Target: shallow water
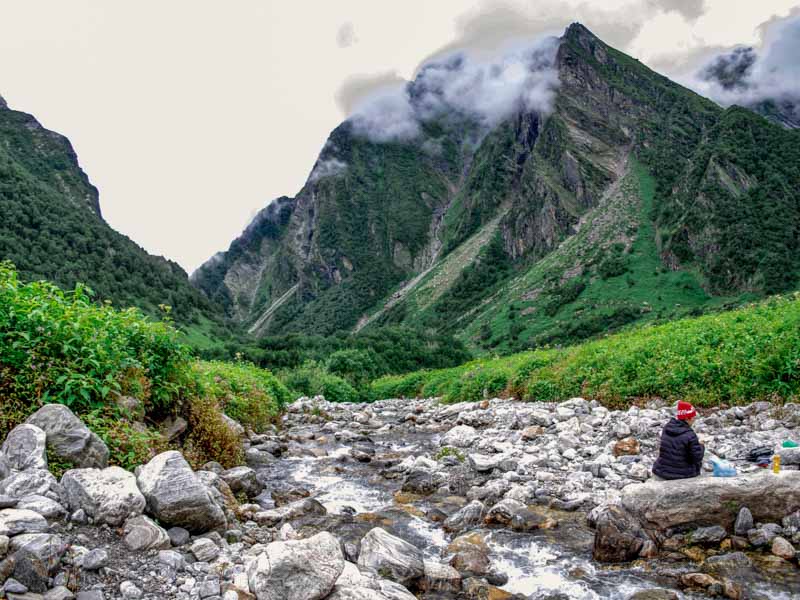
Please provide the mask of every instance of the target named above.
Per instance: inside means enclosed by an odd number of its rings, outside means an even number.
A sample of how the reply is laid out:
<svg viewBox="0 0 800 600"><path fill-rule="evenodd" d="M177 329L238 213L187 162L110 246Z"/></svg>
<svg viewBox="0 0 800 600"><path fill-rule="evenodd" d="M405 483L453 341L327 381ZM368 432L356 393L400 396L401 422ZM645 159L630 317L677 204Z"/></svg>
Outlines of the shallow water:
<svg viewBox="0 0 800 600"><path fill-rule="evenodd" d="M494 570L507 576L509 581L501 589L534 598L549 594L563 594L574 600L626 600L636 591L666 586L649 571L641 568L605 568L591 562L591 534L580 515L570 513L570 522L547 532L519 533L504 529L481 529L489 548ZM331 442L324 446L329 454L324 457L287 458L269 466L267 479L280 484L291 483L306 489L333 515L372 513L391 520L393 532L420 548L427 559L442 560L451 538L439 524L400 508L392 495L401 488L402 480L384 480L370 463L360 463L349 459L349 445ZM431 454L433 437L419 437L411 442L375 436L377 454L392 453L401 457ZM757 585L751 587L776 600L787 600L800 597L780 586ZM425 513L432 506L425 497L413 502L415 511ZM695 597L679 593L680 599Z"/></svg>

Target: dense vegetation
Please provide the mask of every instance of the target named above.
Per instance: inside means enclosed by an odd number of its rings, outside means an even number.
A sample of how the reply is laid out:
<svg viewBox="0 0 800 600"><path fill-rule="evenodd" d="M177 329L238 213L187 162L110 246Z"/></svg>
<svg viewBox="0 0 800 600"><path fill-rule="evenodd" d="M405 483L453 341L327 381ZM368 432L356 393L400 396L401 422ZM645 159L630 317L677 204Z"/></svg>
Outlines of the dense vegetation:
<svg viewBox="0 0 800 600"><path fill-rule="evenodd" d="M79 166L74 152L66 139L41 127L30 115L0 107L0 260L10 260L16 264L21 276L27 280L47 279L69 290L79 282L89 285L99 298L111 300L119 306L138 306L153 317L159 315L159 305L173 306L173 319L181 325L217 335L224 334L224 328L211 303L189 284L186 274L176 263L150 255L128 238L113 230L101 217L97 192Z"/></svg>
<svg viewBox="0 0 800 600"><path fill-rule="evenodd" d="M181 340L181 334L167 321L153 321L134 308L118 310L107 303L96 303L85 286L78 285L69 293L48 282L23 283L11 264L0 263L0 438L46 402L65 403L107 442L112 452L112 462L130 467L143 461L166 444L158 432L159 424L169 416L185 415L191 427L181 441L188 456L196 465L213 459L230 466L240 459L241 446L237 436L222 420L222 410L255 430L263 430L278 414L289 398L288 390L268 372L245 364L197 363ZM133 396L141 402L141 413L133 416L117 402L120 396Z"/></svg>
<svg viewBox="0 0 800 600"><path fill-rule="evenodd" d="M763 399L794 400L800 390L800 294L778 297L737 310L694 318L688 318L660 325L643 327L564 349L542 349L501 358L480 359L452 369L425 371L379 379L372 384L373 398L429 396L441 396L447 401L478 400L489 396L504 395L532 401L549 401L581 395L599 399L613 406L644 398L686 399L703 406L721 403L740 403Z"/></svg>

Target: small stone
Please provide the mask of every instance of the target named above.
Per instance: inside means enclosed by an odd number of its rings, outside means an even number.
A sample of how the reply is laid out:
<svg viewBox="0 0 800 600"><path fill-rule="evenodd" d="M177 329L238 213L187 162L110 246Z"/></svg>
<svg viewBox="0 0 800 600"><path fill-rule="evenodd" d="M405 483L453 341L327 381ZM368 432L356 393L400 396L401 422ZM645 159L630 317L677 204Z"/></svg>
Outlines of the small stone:
<svg viewBox="0 0 800 600"><path fill-rule="evenodd" d="M120 590L122 597L128 600L137 600L143 596L142 590L139 589L135 584L130 581L123 581L120 585Z"/></svg>
<svg viewBox="0 0 800 600"><path fill-rule="evenodd" d="M58 585L52 589L48 591L44 594L44 600L73 600L75 596L68 588L62 585Z"/></svg>
<svg viewBox="0 0 800 600"><path fill-rule="evenodd" d="M772 542L771 550L772 554L786 560L793 560L796 555L796 551L792 544L783 537L777 536Z"/></svg>
<svg viewBox="0 0 800 600"><path fill-rule="evenodd" d="M632 456L640 454L640 445L637 439L631 437L627 437L616 442L613 449L613 453L615 457L626 455Z"/></svg>
<svg viewBox="0 0 800 600"><path fill-rule="evenodd" d="M179 527L173 527L166 531L172 544L172 545L177 547L185 544L189 542L191 535L186 529Z"/></svg>
<svg viewBox="0 0 800 600"><path fill-rule="evenodd" d="M108 553L103 549L94 549L83 556L81 564L85 570L97 570L105 567L108 563Z"/></svg>
<svg viewBox="0 0 800 600"><path fill-rule="evenodd" d="M725 538L727 534L724 528L720 526L712 526L710 527L704 527L694 530L691 535L691 542L698 544L718 544Z"/></svg>
<svg viewBox="0 0 800 600"><path fill-rule="evenodd" d="M18 581L12 578L8 578L4 583L3 588L6 593L23 594L28 593L28 588L24 585Z"/></svg>
<svg viewBox="0 0 800 600"><path fill-rule="evenodd" d="M105 600L103 592L99 590L87 590L85 591L80 591L78 592L76 600Z"/></svg>
<svg viewBox="0 0 800 600"><path fill-rule="evenodd" d="M735 534L741 536L746 536L749 531L754 528L754 520L751 511L746 507L742 507L739 511L734 527Z"/></svg>
<svg viewBox="0 0 800 600"><path fill-rule="evenodd" d="M220 585L219 580L215 579L211 579L200 583L197 588L199 596L202 599L220 595Z"/></svg>
<svg viewBox="0 0 800 600"><path fill-rule="evenodd" d="M183 571L186 566L186 562L182 554L174 550L161 550L159 553L159 562L166 565L177 572Z"/></svg>
<svg viewBox="0 0 800 600"><path fill-rule="evenodd" d="M198 561L205 562L211 562L220 554L220 549L212 540L205 538L200 538L195 540L190 549L192 553Z"/></svg>
<svg viewBox="0 0 800 600"><path fill-rule="evenodd" d="M125 535L125 543L132 551L140 551L152 549L167 549L170 545L170 541L166 531L154 522L149 517L142 515L127 520L124 527Z"/></svg>

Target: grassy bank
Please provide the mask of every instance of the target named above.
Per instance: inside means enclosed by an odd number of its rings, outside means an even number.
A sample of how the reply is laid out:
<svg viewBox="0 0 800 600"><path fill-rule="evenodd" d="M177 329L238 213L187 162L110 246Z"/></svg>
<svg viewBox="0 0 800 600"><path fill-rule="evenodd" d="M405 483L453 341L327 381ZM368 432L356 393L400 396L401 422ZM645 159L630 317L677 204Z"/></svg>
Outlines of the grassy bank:
<svg viewBox="0 0 800 600"><path fill-rule="evenodd" d="M456 368L411 373L407 375L381 378L371 383L372 398L440 396L447 401L479 400L487 396L505 395L532 401L548 401L580 395L599 399L613 405L639 398L660 397L670 399L683 398L700 405L747 402L759 399L789 400L797 396L800 385L800 294L775 298L734 311L684 319L657 326L646 326L564 349L544 349L498 358L479 359Z"/></svg>
<svg viewBox="0 0 800 600"><path fill-rule="evenodd" d="M0 263L0 438L45 403L56 402L67 405L109 444L112 462L129 468L148 459L156 451L168 447L158 430L162 421L179 415L189 421L188 433L173 443L180 444L194 464L215 460L225 465L232 465L241 459L240 441L222 417L223 412L258 432L276 419L290 395L284 386L268 372L245 363L198 362L170 322L166 306L164 321L152 321L136 309L117 310L109 304L95 304L90 291L81 284L68 293L47 282L22 283L11 263ZM122 407L119 397L135 397L140 403L134 411Z"/></svg>

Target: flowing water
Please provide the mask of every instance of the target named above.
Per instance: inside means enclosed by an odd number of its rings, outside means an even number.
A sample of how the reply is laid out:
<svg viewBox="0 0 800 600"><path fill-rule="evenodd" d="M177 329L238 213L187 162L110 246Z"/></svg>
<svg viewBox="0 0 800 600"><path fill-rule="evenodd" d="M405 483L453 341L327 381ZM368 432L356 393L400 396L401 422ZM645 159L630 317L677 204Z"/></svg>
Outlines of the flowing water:
<svg viewBox="0 0 800 600"><path fill-rule="evenodd" d="M375 462L359 462L350 458L351 444L335 442L331 434L315 432L316 439L303 443L327 452L325 456L296 456L280 459L262 470L259 477L270 487L296 486L309 491L329 512L324 525L338 535L348 527L361 524L358 535L362 535L376 524L418 547L427 558L441 562L446 560L448 543L453 539L439 524L426 517L429 510L438 508L449 514L458 508L445 497L417 497L399 502L395 495L400 490L402 479L386 478L381 457L391 457L396 462L410 456L435 454L437 439L435 435L414 434L411 440L399 440L396 433L370 436L375 448ZM563 512L554 515L560 523L557 528L529 533L520 533L500 528L486 528L477 530L484 536L495 572L504 574L509 579L500 589L529 598L560 600L628 599L637 591L658 588L672 589L679 598L696 598L674 588L674 573L691 571L688 561L683 564L672 563L660 570L658 562L622 568L596 564L591 559L592 532L585 524L585 514ZM764 593L763 597L779 600L800 599L799 582L793 579L787 583L752 581L748 589ZM673 578L662 576L665 571L673 573Z"/></svg>

